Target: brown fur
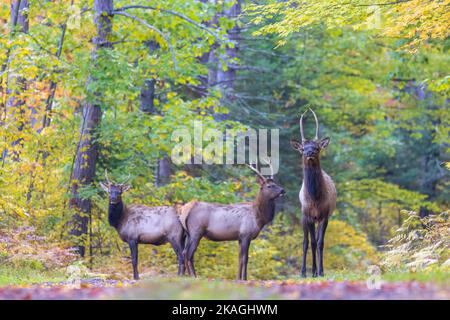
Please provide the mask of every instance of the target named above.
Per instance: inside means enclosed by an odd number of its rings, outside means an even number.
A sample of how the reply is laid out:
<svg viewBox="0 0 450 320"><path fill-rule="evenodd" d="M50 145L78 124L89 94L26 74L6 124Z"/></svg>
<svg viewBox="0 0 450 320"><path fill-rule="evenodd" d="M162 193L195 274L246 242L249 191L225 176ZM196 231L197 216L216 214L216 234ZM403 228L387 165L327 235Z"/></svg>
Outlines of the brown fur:
<svg viewBox="0 0 450 320"><path fill-rule="evenodd" d="M302 214L303 236L303 247L302 268L301 273L303 277L306 277L306 259L309 242L309 237L311 237L312 256L312 273L314 277L318 275L323 277L323 261L324 239L329 219L336 207L336 200L337 194L335 186L330 176L321 169L320 162L320 152L329 145L330 139L327 137L320 140L318 136L319 130L319 123L316 114L311 110L316 121L316 134L314 140L309 140L305 139L303 131L303 117L305 113L300 117L300 124L301 142L291 138L291 146L302 155L303 163L303 181L299 196ZM316 249L319 256L319 265L317 274L316 257ZM317 235L316 232L316 223L318 223Z"/></svg>
<svg viewBox="0 0 450 320"><path fill-rule="evenodd" d="M121 239L129 244L131 255L133 268L134 278L138 280L139 276L137 267L138 261L138 244L149 244L158 245L170 243L176 253L178 261L178 275L184 274L184 266L183 251L185 239L185 232L180 222L174 207L169 206L149 207L141 204L137 204L126 206L122 200L122 192L129 190L128 186L108 182L108 184L101 184L102 188L109 193L109 200L108 219L110 223L117 231Z"/></svg>
<svg viewBox="0 0 450 320"><path fill-rule="evenodd" d="M198 201L194 200L193 200L183 205L177 205L176 208L177 213L179 217L181 223L185 231L186 230L187 231L186 221L188 216L191 211L198 203Z"/></svg>
<svg viewBox="0 0 450 320"><path fill-rule="evenodd" d="M196 276L193 260L193 256L201 238L204 237L213 241L239 241L240 252L239 253L239 260L238 279L246 280L247 276L247 270L248 252L251 240L255 239L263 227L273 219L275 208L275 199L282 194L284 194L284 190L270 179L260 181L261 184L260 191L253 203L241 203L232 205L192 201L181 208L180 213L180 219L188 235L188 244L186 248L184 258L187 264L188 271L192 276Z"/></svg>

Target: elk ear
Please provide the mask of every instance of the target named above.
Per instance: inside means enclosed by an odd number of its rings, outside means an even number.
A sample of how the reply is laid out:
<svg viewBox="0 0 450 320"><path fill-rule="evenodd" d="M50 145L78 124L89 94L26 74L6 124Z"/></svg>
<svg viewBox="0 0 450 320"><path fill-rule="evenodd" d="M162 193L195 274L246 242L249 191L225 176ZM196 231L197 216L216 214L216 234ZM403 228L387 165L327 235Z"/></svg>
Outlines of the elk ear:
<svg viewBox="0 0 450 320"><path fill-rule="evenodd" d="M330 141L330 138L328 137L321 139L319 143L320 148L323 149L327 147Z"/></svg>
<svg viewBox="0 0 450 320"><path fill-rule="evenodd" d="M121 188L121 191L124 192L128 191L131 187L131 185L127 184L125 186L124 184Z"/></svg>
<svg viewBox="0 0 450 320"><path fill-rule="evenodd" d="M261 186L265 183L265 179L261 177L258 175L256 177L257 183Z"/></svg>
<svg viewBox="0 0 450 320"><path fill-rule="evenodd" d="M302 155L303 151L303 144L297 140L296 139L292 139L291 138L290 143L293 149L301 153Z"/></svg>
<svg viewBox="0 0 450 320"><path fill-rule="evenodd" d="M109 192L109 189L107 185L106 185L102 182L100 182L100 186L105 192Z"/></svg>

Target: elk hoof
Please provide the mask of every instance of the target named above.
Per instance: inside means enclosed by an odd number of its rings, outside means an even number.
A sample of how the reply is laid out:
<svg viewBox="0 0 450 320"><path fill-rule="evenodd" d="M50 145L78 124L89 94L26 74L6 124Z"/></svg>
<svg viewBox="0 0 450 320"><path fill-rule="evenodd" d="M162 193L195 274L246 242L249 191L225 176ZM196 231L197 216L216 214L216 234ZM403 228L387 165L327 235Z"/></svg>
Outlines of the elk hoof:
<svg viewBox="0 0 450 320"><path fill-rule="evenodd" d="M307 277L306 272L302 272L301 275L302 278L306 278Z"/></svg>

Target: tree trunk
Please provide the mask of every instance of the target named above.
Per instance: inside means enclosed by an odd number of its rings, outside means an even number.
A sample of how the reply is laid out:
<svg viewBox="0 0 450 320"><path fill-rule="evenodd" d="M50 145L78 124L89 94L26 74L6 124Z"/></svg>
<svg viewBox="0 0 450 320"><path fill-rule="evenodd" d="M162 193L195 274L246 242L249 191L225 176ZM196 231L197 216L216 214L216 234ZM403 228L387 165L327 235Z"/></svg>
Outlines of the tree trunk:
<svg viewBox="0 0 450 320"><path fill-rule="evenodd" d="M145 79L144 85L141 89L140 98L140 105L139 110L147 114L156 114L155 104L154 106L156 79ZM149 41L145 43L148 49L150 54L157 50L160 47L158 43L154 41Z"/></svg>
<svg viewBox="0 0 450 320"><path fill-rule="evenodd" d="M25 108L25 102L19 96L26 90L27 84L25 78L16 76L16 75L8 73L6 88L7 93L6 108L8 114L9 112L18 118L18 131L22 131L25 125L25 119L23 118L25 113L24 106ZM10 6L11 36L14 37L15 32L29 33L29 20L28 18L29 4L28 0L12 0ZM12 143L12 146L21 145L23 138L19 138ZM19 160L19 152L13 151L14 157L13 155L14 160ZM9 50L7 59L9 60L6 64L10 64L12 57ZM31 120L31 124L34 125L34 117L32 116ZM36 113L34 109L31 114L33 115ZM6 156L6 152L4 152L4 156Z"/></svg>
<svg viewBox="0 0 450 320"><path fill-rule="evenodd" d="M28 18L29 4L28 0L12 0L10 8L10 18L11 22L12 34L13 36L16 32L29 33L29 20ZM17 77L10 75L8 78L8 85L13 87L15 90L8 90L7 110L12 107L19 108L25 103L16 97L21 94L20 93L26 89L26 84L25 79L21 77ZM22 123L20 130L23 126ZM14 91L14 95L11 94Z"/></svg>
<svg viewBox="0 0 450 320"><path fill-rule="evenodd" d="M160 159L158 161L158 169L156 182L158 187L167 184L169 181L172 170L171 161L169 156L165 155Z"/></svg>
<svg viewBox="0 0 450 320"><path fill-rule="evenodd" d="M93 102L87 98L83 108L83 117L80 128L80 141L76 153L73 173L71 179L71 198L69 204L70 208L77 210L72 219L70 234L77 237L77 245L78 253L83 257L85 253L85 247L80 236L85 236L87 233L89 217L91 210L91 199L80 198L78 191L80 187L84 187L91 184L95 175L95 171L98 155L98 147L95 138L96 132L100 125L101 119L101 92L93 92ZM93 39L95 47L91 57L92 65L95 67L98 61L98 54L100 50L111 48L112 46L108 39L112 31L112 22L113 0L94 0L94 22L96 26L97 36ZM92 76L88 81L97 81Z"/></svg>
<svg viewBox="0 0 450 320"><path fill-rule="evenodd" d="M56 80L51 80L49 87L49 93L46 100L45 107L45 111L44 115L42 119L41 126L36 132L41 133L46 127L50 126L52 115L52 109L55 96L56 92L57 84ZM55 56L59 59L61 55L67 28L67 21L63 24L61 33L58 44L58 48ZM35 178L33 169L30 174L30 183L28 188L27 197L27 204L29 204L31 200L33 189L34 191L34 180ZM36 155L35 162L37 163L41 154L42 154L42 163L44 167L45 165L46 159L50 153L47 151L38 150ZM71 0L70 5L73 5L74 1L75 0Z"/></svg>
<svg viewBox="0 0 450 320"><path fill-rule="evenodd" d="M145 82L140 94L140 111L141 111L147 114L155 114L156 110L155 109L154 103L155 93L155 87L156 81L153 79L146 79Z"/></svg>
<svg viewBox="0 0 450 320"><path fill-rule="evenodd" d="M233 48L232 46L227 46L225 53L221 58L217 71L217 83L222 93L222 97L228 100L233 99L233 89L234 83L236 76L236 65L233 60L237 58L238 54L238 40L240 29L236 23L232 29L228 30L228 40L234 44ZM228 19L236 21L241 12L241 4L242 0L230 0L234 2L234 3L228 10L224 10L224 16Z"/></svg>
<svg viewBox="0 0 450 320"><path fill-rule="evenodd" d="M139 109L145 114L152 115L157 113L154 103L155 95L155 91L156 79L148 79L144 81L144 85L141 90L140 97L140 105ZM169 182L170 176L172 171L170 158L166 154L158 160L157 165L155 172L155 185L158 187L166 184ZM146 43L150 53L152 53L159 48L159 44L154 41L150 41Z"/></svg>
<svg viewBox="0 0 450 320"><path fill-rule="evenodd" d="M208 66L208 73L206 87L206 92L210 88L216 85L217 81L218 60L216 52L216 48L219 44L213 44L211 47L209 52L205 58L205 62ZM207 24L209 28L210 27L217 28L218 24L218 20L220 12L217 12ZM208 0L216 5L217 0Z"/></svg>
<svg viewBox="0 0 450 320"><path fill-rule="evenodd" d="M29 5L28 0L12 0L11 3L10 10L11 8L11 16L10 16L12 27L18 26L18 30L21 32L27 33L29 30L29 24L28 13Z"/></svg>

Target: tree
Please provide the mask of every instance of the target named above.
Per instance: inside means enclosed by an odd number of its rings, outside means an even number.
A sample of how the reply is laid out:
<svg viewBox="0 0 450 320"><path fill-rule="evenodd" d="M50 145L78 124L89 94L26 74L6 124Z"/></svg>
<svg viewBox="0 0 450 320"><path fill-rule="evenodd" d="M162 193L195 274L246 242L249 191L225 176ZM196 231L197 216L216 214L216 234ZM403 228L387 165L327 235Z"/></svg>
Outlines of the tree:
<svg viewBox="0 0 450 320"><path fill-rule="evenodd" d="M26 122L25 115L25 101L21 96L26 89L26 80L22 77L17 77L15 73L8 70L7 75L6 94L7 98L5 110L6 114L10 113L14 117L18 118L18 132L22 131ZM16 33L29 33L29 20L28 18L29 4L28 0L15 0L11 1L10 10L11 32L11 38L13 39ZM14 147L16 146L20 147L23 139L19 137L14 141L12 143L12 147L15 161L19 159L19 151ZM11 51L8 51L6 63L6 67L11 64L10 58L12 60ZM32 117L31 122L32 127L34 125L34 121ZM3 153L3 157L6 157L6 149Z"/></svg>
<svg viewBox="0 0 450 320"><path fill-rule="evenodd" d="M242 1L240 0L225 1L227 7L230 7L223 10L223 14L227 19L233 23L233 27L227 30L227 45L224 54L218 55L216 51L212 53L218 56L212 58L212 62L218 61L217 67L216 78L214 83L218 86L225 101L233 99L233 89L236 76L239 43L240 27L237 20L241 12Z"/></svg>
<svg viewBox="0 0 450 320"><path fill-rule="evenodd" d="M80 126L80 138L75 157L73 173L71 177L71 192L70 207L76 210L73 219L70 234L77 237L87 234L88 222L88 216L91 211L91 199L81 197L79 191L84 186L88 186L93 182L98 156L98 145L96 141L97 131L100 127L102 111L102 92L96 89L89 92L91 87L95 87L96 76L94 72L90 77L87 84L87 89L89 93L83 106L83 114ZM94 69L98 66L100 57L104 51L112 49L112 44L110 39L112 31L113 0L94 0L94 22L96 26L96 35L93 40L94 46L92 54L91 63ZM78 251L81 256L85 256L85 247L81 243L78 247Z"/></svg>

